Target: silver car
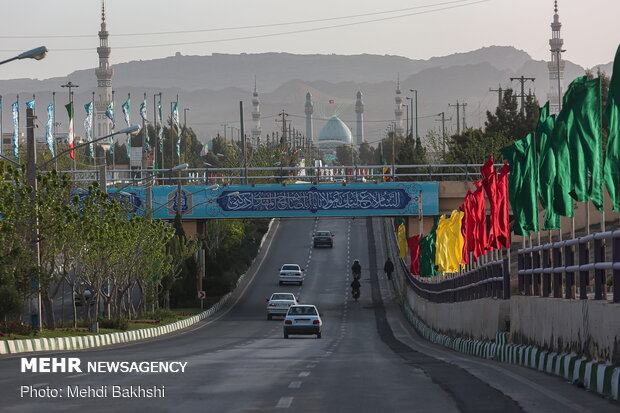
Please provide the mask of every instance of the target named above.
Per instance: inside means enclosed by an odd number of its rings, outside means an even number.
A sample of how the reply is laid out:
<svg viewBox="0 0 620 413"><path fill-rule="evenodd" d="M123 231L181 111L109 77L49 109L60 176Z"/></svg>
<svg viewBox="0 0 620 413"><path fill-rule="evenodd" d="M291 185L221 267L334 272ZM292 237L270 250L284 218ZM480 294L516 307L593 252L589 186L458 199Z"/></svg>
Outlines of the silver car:
<svg viewBox="0 0 620 413"><path fill-rule="evenodd" d="M319 312L316 306L312 305L295 305L290 307L284 319L283 329L284 339L288 338L290 334L311 335L316 334L317 338L321 339L322 321Z"/></svg>
<svg viewBox="0 0 620 413"><path fill-rule="evenodd" d="M279 272L279 285L283 285L285 283L295 283L301 285L303 284L303 269L297 264L284 264L281 268Z"/></svg>
<svg viewBox="0 0 620 413"><path fill-rule="evenodd" d="M298 305L298 301L294 294L290 293L273 293L269 299L267 299L267 319L271 320L274 315L286 315L290 306L294 305Z"/></svg>

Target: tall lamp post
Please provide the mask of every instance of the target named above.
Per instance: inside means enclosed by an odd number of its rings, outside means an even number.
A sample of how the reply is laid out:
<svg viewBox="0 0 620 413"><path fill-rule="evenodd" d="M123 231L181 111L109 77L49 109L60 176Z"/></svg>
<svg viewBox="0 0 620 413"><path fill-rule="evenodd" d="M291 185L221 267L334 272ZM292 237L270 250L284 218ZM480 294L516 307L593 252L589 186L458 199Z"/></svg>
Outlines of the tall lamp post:
<svg viewBox="0 0 620 413"><path fill-rule="evenodd" d="M0 61L0 65L16 60L20 60L28 58L39 60L43 59L47 55L48 50L45 46L41 46L22 53L14 57L7 59L3 61Z"/></svg>
<svg viewBox="0 0 620 413"><path fill-rule="evenodd" d="M410 89L410 92L414 92L415 94L415 133L416 131L415 136L416 140L418 137L418 90ZM412 119L412 123L413 121L413 107L412 110L412 115L411 113ZM413 133L413 126L412 128L412 135Z"/></svg>

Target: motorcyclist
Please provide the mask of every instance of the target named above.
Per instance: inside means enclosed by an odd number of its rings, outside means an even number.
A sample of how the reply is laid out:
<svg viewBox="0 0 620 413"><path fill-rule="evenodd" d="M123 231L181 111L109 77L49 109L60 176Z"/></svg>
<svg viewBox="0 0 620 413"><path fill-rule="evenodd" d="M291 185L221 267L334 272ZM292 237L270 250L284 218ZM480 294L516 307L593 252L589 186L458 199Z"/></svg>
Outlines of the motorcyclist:
<svg viewBox="0 0 620 413"><path fill-rule="evenodd" d="M357 278L356 278L351 282L352 294L353 298L357 301L360 295L360 290L361 284Z"/></svg>
<svg viewBox="0 0 620 413"><path fill-rule="evenodd" d="M356 280L360 278L362 269L360 264L359 261L360 260L354 260L354 262L351 268L353 275Z"/></svg>
<svg viewBox="0 0 620 413"><path fill-rule="evenodd" d="M386 262L385 263L384 267L384 271L389 281L390 279L391 281L392 273L393 273L395 268L393 263L389 257L388 257Z"/></svg>

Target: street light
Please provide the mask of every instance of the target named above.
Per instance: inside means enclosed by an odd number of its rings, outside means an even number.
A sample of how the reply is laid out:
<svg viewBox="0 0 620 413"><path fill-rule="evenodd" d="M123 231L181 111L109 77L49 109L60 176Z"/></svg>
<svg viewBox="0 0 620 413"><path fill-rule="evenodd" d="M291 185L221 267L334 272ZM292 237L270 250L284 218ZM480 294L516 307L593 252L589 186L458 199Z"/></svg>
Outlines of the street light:
<svg viewBox="0 0 620 413"><path fill-rule="evenodd" d="M0 61L0 65L16 60L20 60L29 58L37 60L40 60L46 57L48 50L45 46L41 46L34 49L29 50L9 59L2 61Z"/></svg>

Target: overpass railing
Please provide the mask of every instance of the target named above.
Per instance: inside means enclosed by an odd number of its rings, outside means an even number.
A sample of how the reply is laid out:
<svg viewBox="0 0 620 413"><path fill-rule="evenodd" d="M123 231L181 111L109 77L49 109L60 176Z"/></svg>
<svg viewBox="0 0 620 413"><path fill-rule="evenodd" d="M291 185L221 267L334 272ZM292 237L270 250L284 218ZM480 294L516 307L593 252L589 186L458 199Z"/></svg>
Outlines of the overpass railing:
<svg viewBox="0 0 620 413"><path fill-rule="evenodd" d="M176 184L180 181L184 185L194 185L218 183L224 185L274 183L293 183L297 181L304 181L310 183L339 183L401 181L430 181L471 180L480 179L480 164L430 164L426 165L395 165L392 172L392 165L325 166L319 167L263 167L241 168L191 168L181 171L172 172L168 169L107 169L105 173L107 185L128 184L145 185L149 182L164 185ZM89 170L70 170L61 172L73 175L73 182L85 184L96 180L101 181L99 168ZM154 176L153 180L145 178Z"/></svg>
<svg viewBox="0 0 620 413"><path fill-rule="evenodd" d="M607 287L613 287L613 303L620 303L620 230L593 234L569 240L560 241L518 250L518 287L521 294L533 296L573 299L582 299L607 300ZM611 258L607 259L607 246L611 242Z"/></svg>

